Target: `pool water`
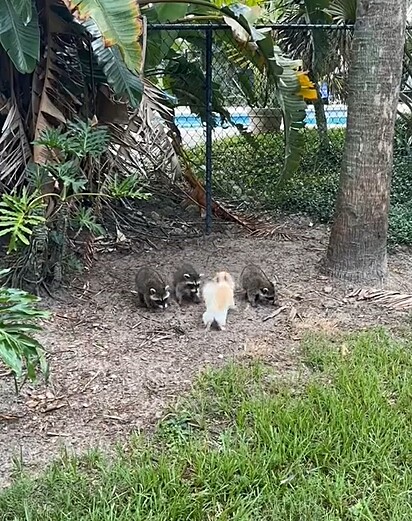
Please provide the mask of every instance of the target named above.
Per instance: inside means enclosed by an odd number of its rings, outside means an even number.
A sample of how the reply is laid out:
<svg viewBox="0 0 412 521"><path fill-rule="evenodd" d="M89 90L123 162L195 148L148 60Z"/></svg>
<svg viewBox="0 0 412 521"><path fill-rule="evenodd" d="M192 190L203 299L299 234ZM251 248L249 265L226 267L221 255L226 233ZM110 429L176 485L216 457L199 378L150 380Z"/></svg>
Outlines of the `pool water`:
<svg viewBox="0 0 412 521"><path fill-rule="evenodd" d="M192 114L190 115L179 115L174 118L177 126L182 129L197 129L202 127L201 119ZM345 113L338 115L326 114L328 125L334 125L345 126L347 117ZM250 122L250 117L246 114L237 114L232 116L233 123L237 125L249 126ZM316 120L313 113L308 113L305 119L306 124L311 125L316 125ZM222 127L219 117L215 121L217 127ZM223 127L229 127L226 122Z"/></svg>

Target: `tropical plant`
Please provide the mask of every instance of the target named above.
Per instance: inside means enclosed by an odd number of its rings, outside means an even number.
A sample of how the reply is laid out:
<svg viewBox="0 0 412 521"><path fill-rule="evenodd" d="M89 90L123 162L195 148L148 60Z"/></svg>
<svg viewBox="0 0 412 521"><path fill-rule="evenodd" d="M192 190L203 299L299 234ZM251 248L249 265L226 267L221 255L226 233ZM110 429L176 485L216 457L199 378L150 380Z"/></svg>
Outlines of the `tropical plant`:
<svg viewBox="0 0 412 521"><path fill-rule="evenodd" d="M189 28L192 21L213 21L229 26L221 45L230 50L240 72L252 66L274 84L283 115L286 139L284 174L292 172L299 162L306 106L301 87L306 80L298 71L301 62L287 59L274 44L270 31L258 31L252 26L257 17L252 8L235 4L219 8L206 0L195 0L187 4L155 1L149 4L127 0L4 0L0 6L0 186L3 197L0 207L0 234L9 236L9 252L24 252L24 260L15 265L23 268L13 282L17 285L27 278L38 286L51 277L56 282L60 282L64 270L61 261L65 256L72 230L76 238L80 229L70 230L72 226L80 227L92 235L99 231L99 215L87 209L91 206L99 210L101 204L90 203L90 193L107 199L125 191L136 199L145 197L137 181L161 170L173 178L180 173L175 151L180 152L178 131L173 120L173 103L187 104L204 119L204 72L199 61L179 52L177 42L179 38L201 53L205 50L205 36ZM172 33L168 42L164 31L146 33L144 20L151 23L179 20L187 21L188 30ZM213 111L231 123L220 87L216 82L213 95ZM79 118L84 123L69 123Z"/></svg>
<svg viewBox="0 0 412 521"><path fill-rule="evenodd" d="M8 253L17 252L19 260L16 264L16 255L11 259L14 264L13 282L30 281L36 288L50 280L54 285L59 285L66 270L72 243L83 231L87 240L92 241L94 236L103 234L104 231L98 220L101 199L147 198L148 194L142 191L136 174L122 176L116 170L113 174L108 170L102 180L100 176L100 159L107 147L110 135L105 127L92 125L80 121L67 123L65 131L54 129L45 129L34 145L44 147L47 154L54 158L43 165L29 165L29 184L8 194L4 194L0 203L0 234L9 236Z"/></svg>
<svg viewBox="0 0 412 521"><path fill-rule="evenodd" d="M19 0L6 0L0 4L0 65L2 72L0 83L0 190L9 191L26 181L26 165L32 162L41 165L52 159L51 152L38 141L43 132L63 125L79 116L84 122L96 118L99 123L127 125L129 121L128 106L137 109L144 96L146 105L152 103L154 87L141 79L143 61L142 54L144 43L140 13L137 3L132 3L127 0L107 0L97 3L84 0L66 0L64 4L58 0ZM125 142L133 141L129 132L122 140L115 132L107 151L112 161L118 162L120 168L131 159L124 154ZM145 148L136 146L144 156Z"/></svg>
<svg viewBox="0 0 412 521"><path fill-rule="evenodd" d="M0 286L0 359L12 372L17 390L17 379L21 378L35 380L39 370L47 379L49 370L43 347L33 335L43 329L36 322L40 319L45 319L49 318L49 312L37 308L38 298L22 290ZM0 278L7 275L8 270L0 270Z"/></svg>
<svg viewBox="0 0 412 521"><path fill-rule="evenodd" d="M356 10L356 0L283 0L283 14L279 17L280 22L287 24L293 23L302 25L302 29L292 31L285 29L279 31L281 48L293 57L302 59L304 66L309 72L310 78L316 86L321 81L326 81L335 99L345 100L347 92L347 75L352 33L346 28L346 24L353 22L353 4ZM323 104L319 96L314 102L314 106L320 142L323 149L328 147L327 121ZM331 30L326 27L334 22L342 25L342 29ZM320 27L305 29L305 24L325 25L325 29Z"/></svg>
<svg viewBox="0 0 412 521"><path fill-rule="evenodd" d="M202 101L190 103L192 109L201 114L204 106L202 91L203 74L198 64L177 52L175 42L180 37L204 50L204 39L196 31L164 35L164 31L150 33L148 37L143 30L138 3L132 4L127 0L107 0L97 3L84 0L65 0L66 8L56 0L38 0L32 5L28 0L15 3L7 0L4 9L0 41L5 51L0 56L5 65L2 69L12 71L10 60L19 72L32 74L31 78L18 76L15 82L6 74L0 89L4 99L3 126L0 142L0 157L4 164L0 180L9 186L24 179L22 168L33 157L36 164L43 164L48 158L45 148L37 143L42 130L64 123L79 113L83 119L97 115L98 122L128 124L130 120L125 103L119 104L117 100L127 101L131 106L137 107L143 95L146 104L154 101L149 99L155 87L142 79L143 69L146 76L154 78L160 66L164 73L163 86L182 103L188 103L188 98ZM256 18L252 8L236 5L218 9L210 2L198 0L192 4L172 4L155 1L141 9L149 23L172 21L177 19L214 21L231 24L233 36L228 34L225 42L245 61L249 60L260 70L272 76L277 85L288 82L288 87L280 96L281 100L291 92L291 99L283 104L288 133L292 134L301 122L305 104L298 94L299 86L295 74L284 73L277 62L270 32L264 33L255 30L252 25ZM214 94L215 111L226 117L221 94L216 87ZM167 123L171 118L164 99L161 104L158 97L156 108ZM76 21L68 11L67 6L78 13ZM40 37L38 19L46 29ZM114 150L116 158L125 149L121 147ZM184 78L193 78L193 82L182 83ZM29 125L23 124L28 115L31 120ZM288 138L286 154L290 155L289 142ZM30 142L37 142L31 152ZM32 93L27 87L28 83L33 86ZM283 66L287 68L292 66L284 61ZM126 138L132 138L129 131ZM37 18L41 10L42 18ZM113 99L110 89L117 99Z"/></svg>
<svg viewBox="0 0 412 521"><path fill-rule="evenodd" d="M178 104L188 106L205 121L206 115L204 96L205 74L202 64L205 52L206 39L205 32L190 30L190 22L207 23L212 17L214 23L227 24L232 30L220 31L213 41L215 55L226 56L229 63L235 65L232 70L236 78L236 82L249 105L254 106L262 102L265 94L257 98L253 78L258 76L267 87L267 92L276 94L276 104L282 109L285 132L285 153L284 176L291 175L299 161L302 141L301 130L304 125L306 103L301 92L301 83L305 83L305 77L297 72L302 65L300 60L289 60L275 44L270 29L256 30L253 25L259 18L261 12L245 5L232 4L217 11L195 5L185 4L180 14L187 22L187 28L181 31L159 31L149 38L145 74L151 78L160 78L159 85L176 98ZM213 111L231 124L231 118L225 107L225 96L217 79L214 77L212 101ZM142 10L151 24L163 23L173 17L172 8L159 12L155 4ZM316 96L313 86L306 84L310 87L306 92L309 99Z"/></svg>

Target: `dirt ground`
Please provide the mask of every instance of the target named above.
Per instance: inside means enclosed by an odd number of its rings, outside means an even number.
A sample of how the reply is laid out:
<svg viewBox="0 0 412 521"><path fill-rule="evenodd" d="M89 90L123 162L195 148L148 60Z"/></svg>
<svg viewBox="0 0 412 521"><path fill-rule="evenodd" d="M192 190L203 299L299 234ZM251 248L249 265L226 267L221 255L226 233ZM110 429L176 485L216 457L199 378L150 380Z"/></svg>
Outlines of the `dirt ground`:
<svg viewBox="0 0 412 521"><path fill-rule="evenodd" d="M297 233L293 240L259 239L248 237L243 230L228 226L208 239L201 238L156 242L159 249L134 247L129 251L100 253L92 271L75 280L69 292L55 300L45 300L54 314L41 338L49 354L52 381L47 389L41 384L24 386L20 395L16 399L12 378L0 369L0 486L7 486L12 476L13 462L18 461L31 471L36 471L56 456L63 446L78 453L92 446L108 447L115 442L124 440L132 431L150 429L179 395L188 390L196 374L208 366L218 366L234 359L263 358L281 372L302 370L299 360L299 341L306 330L350 330L380 323L392 325L408 318L408 312L389 311L376 304L344 298L351 288L321 276L318 267L327 245L327 230L323 227L311 227L306 220L294 220L284 225ZM237 279L245 263L255 262L261 265L271 277L278 277L279 304L287 307L276 317L263 321L276 308L265 305L254 310L239 297L236 310L229 314L227 331L205 333L201 320L203 305L186 304L181 308L175 303L165 312L150 312L137 306L136 297L131 293L136 268L145 263L157 266L167 277L185 258L209 276L219 269L228 269ZM386 287L412 293L409 252L401 252L390 258L391 277Z"/></svg>

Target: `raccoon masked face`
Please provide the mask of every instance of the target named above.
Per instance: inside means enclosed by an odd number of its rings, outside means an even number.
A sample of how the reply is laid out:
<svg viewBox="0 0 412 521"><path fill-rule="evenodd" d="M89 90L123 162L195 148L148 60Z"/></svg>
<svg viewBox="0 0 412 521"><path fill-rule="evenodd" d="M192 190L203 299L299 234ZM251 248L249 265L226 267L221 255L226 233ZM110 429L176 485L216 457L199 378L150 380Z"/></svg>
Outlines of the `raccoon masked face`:
<svg viewBox="0 0 412 521"><path fill-rule="evenodd" d="M275 297L275 290L273 285L272 285L268 287L264 287L260 289L260 294L263 299L270 301L274 301Z"/></svg>
<svg viewBox="0 0 412 521"><path fill-rule="evenodd" d="M168 307L170 294L169 287L170 286L165 286L167 287L159 289L151 288L150 289L150 297L153 302L160 308L165 309Z"/></svg>
<svg viewBox="0 0 412 521"><path fill-rule="evenodd" d="M184 273L184 277L186 281L186 285L190 291L192 295L200 296L200 276L186 273L185 275Z"/></svg>

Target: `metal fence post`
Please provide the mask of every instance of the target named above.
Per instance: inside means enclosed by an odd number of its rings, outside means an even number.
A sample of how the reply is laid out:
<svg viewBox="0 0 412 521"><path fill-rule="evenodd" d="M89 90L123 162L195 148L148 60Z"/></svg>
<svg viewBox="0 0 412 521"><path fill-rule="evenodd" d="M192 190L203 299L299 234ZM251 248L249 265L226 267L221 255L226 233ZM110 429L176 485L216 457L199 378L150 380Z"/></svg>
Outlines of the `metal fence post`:
<svg viewBox="0 0 412 521"><path fill-rule="evenodd" d="M205 54L206 61L205 68L205 94L206 116L206 140L205 147L206 155L205 159L206 163L205 179L206 199L206 233L207 235L211 233L212 223L212 119L213 115L212 98L212 51L213 29L210 25L205 28L206 51Z"/></svg>

